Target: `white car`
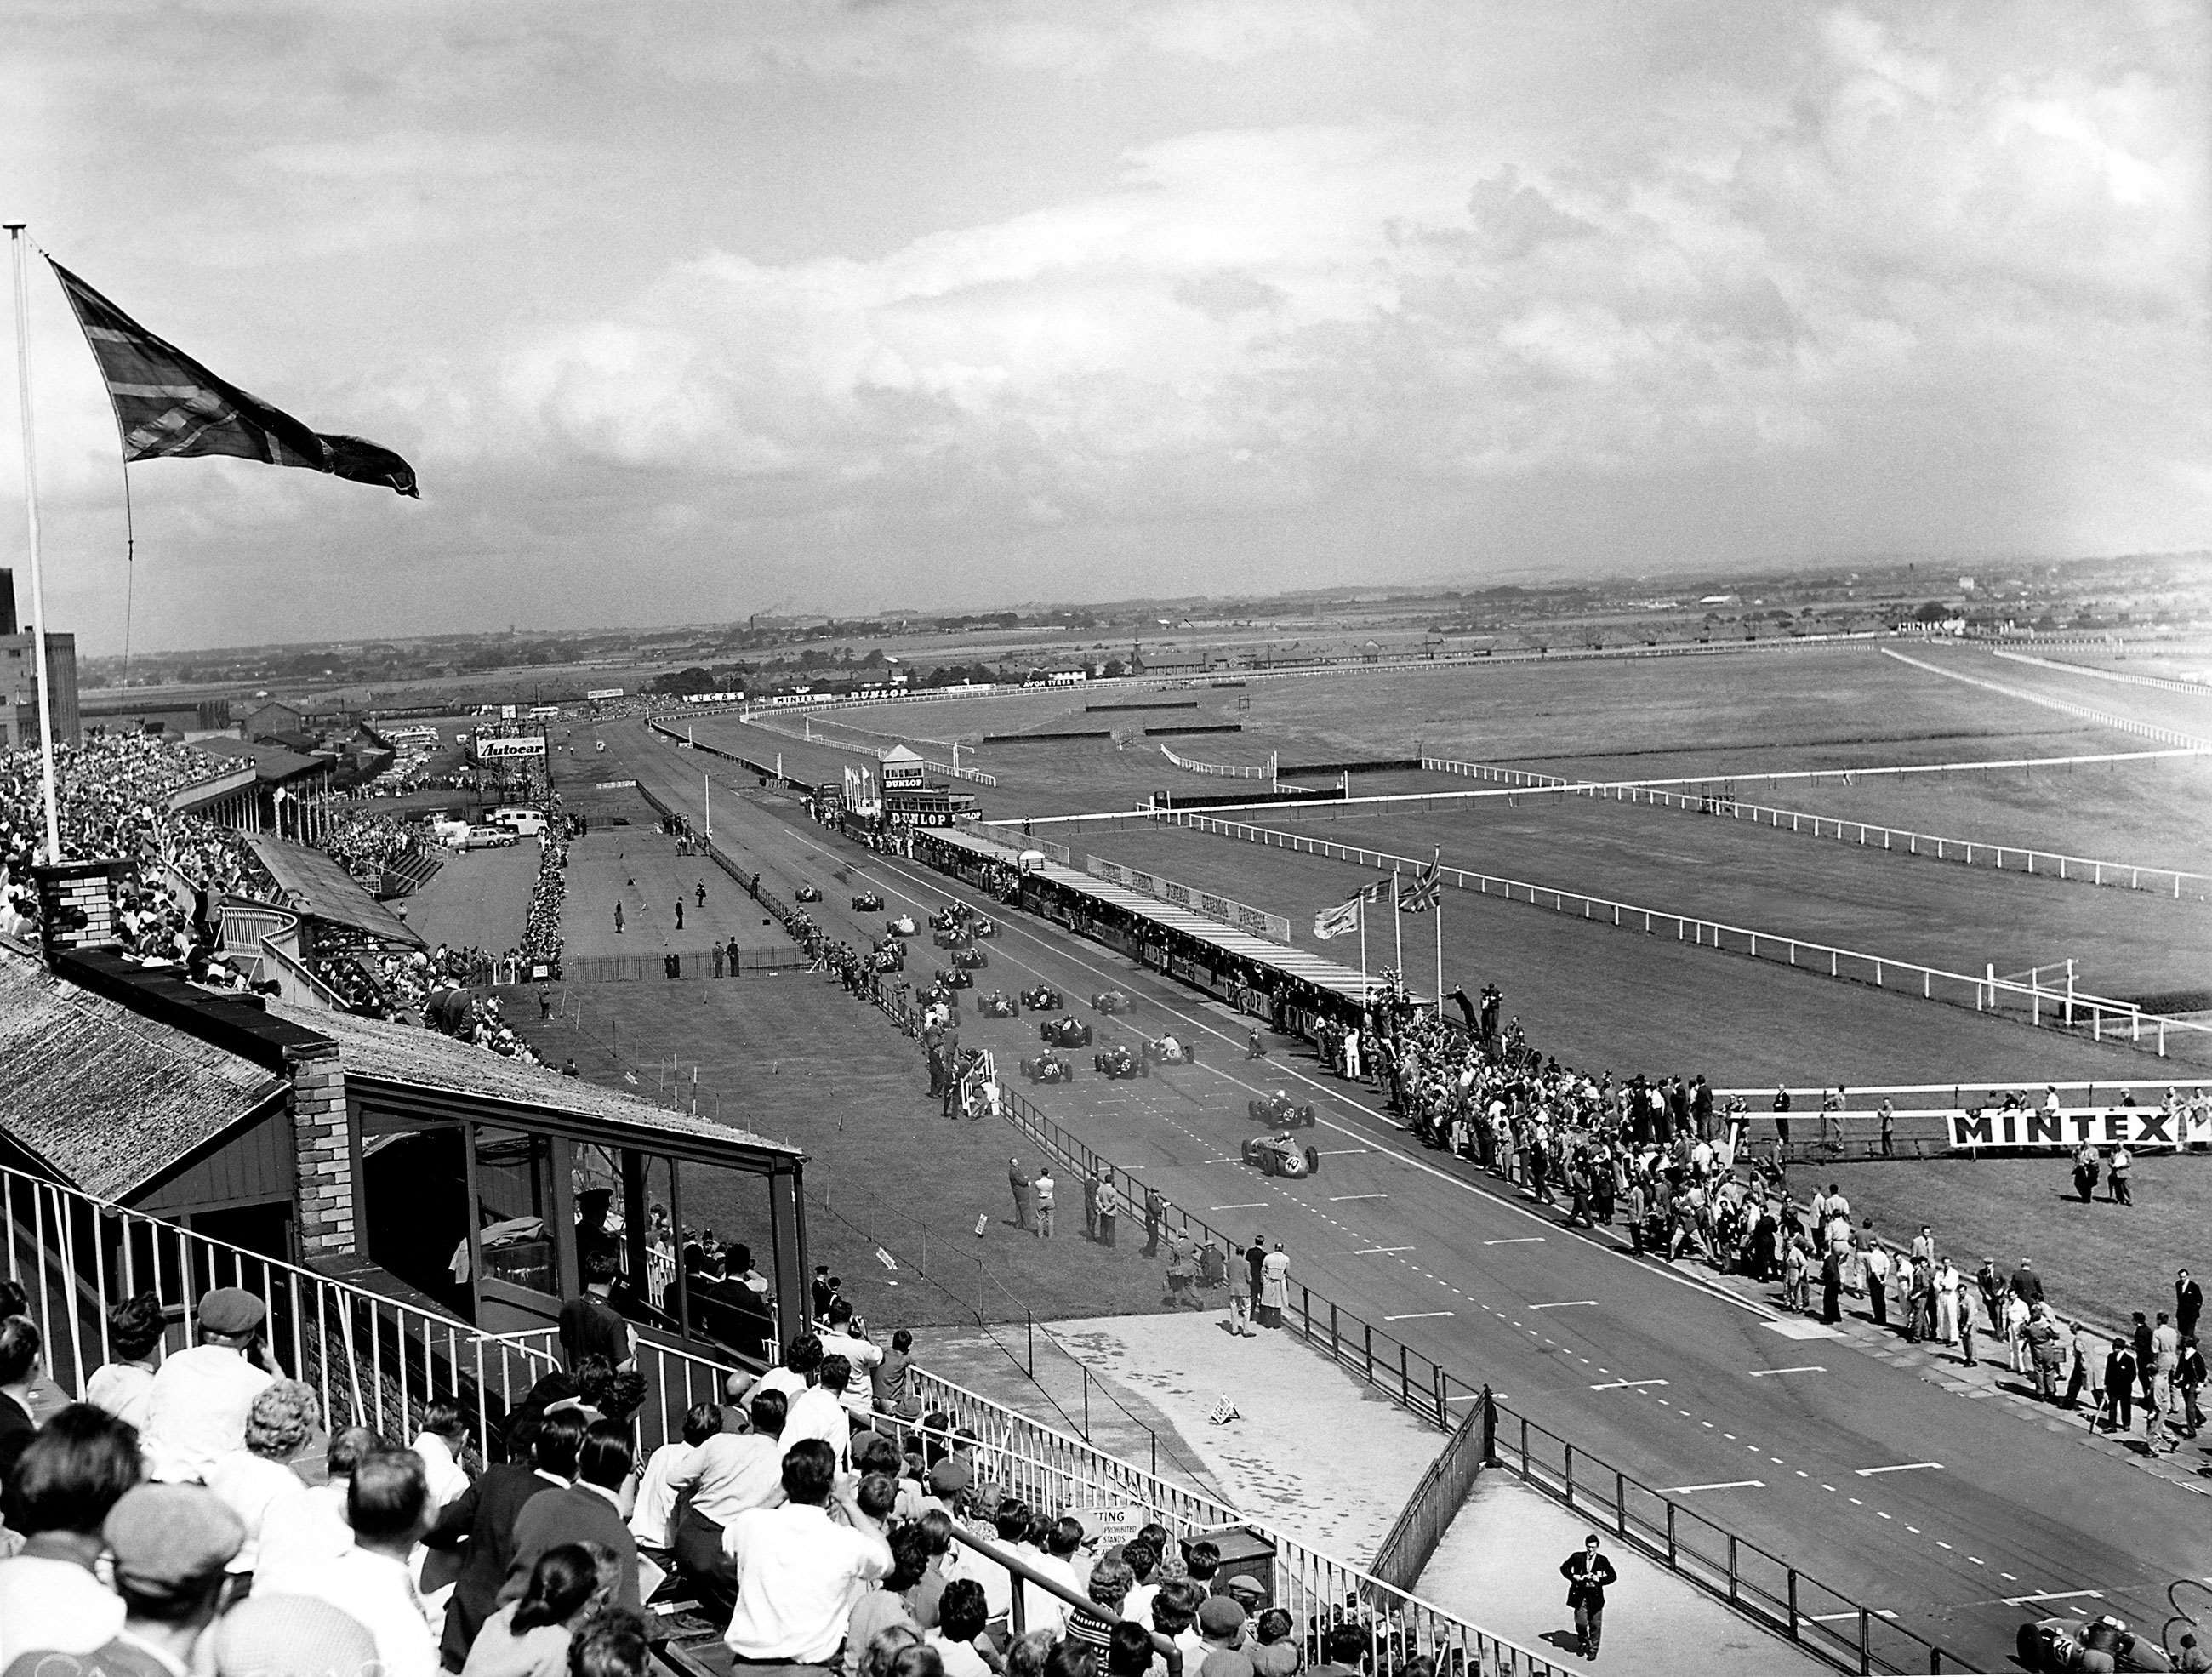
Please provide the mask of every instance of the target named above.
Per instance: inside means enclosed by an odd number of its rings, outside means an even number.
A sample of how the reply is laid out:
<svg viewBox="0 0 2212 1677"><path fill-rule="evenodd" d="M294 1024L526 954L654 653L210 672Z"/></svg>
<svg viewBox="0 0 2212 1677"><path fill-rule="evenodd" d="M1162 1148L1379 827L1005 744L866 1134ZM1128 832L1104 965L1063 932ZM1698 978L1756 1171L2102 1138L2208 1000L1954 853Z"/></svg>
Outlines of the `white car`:
<svg viewBox="0 0 2212 1677"><path fill-rule="evenodd" d="M501 828L487 826L472 826L468 829L462 848L472 850L482 848L499 848L514 846L519 841L514 832Z"/></svg>

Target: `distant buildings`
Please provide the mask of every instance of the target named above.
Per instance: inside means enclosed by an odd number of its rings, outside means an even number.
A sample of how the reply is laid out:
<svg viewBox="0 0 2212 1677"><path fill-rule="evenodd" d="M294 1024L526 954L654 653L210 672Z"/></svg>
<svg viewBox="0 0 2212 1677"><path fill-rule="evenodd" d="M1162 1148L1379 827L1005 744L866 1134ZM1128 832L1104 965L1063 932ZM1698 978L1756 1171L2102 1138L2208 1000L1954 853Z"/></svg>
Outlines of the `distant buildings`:
<svg viewBox="0 0 2212 1677"><path fill-rule="evenodd" d="M40 732L36 666L37 655L31 635L21 630L16 606L12 571L0 568L0 745L11 750L38 742ZM44 641L51 674L48 685L54 737L60 743L76 744L82 739L74 635L49 633Z"/></svg>

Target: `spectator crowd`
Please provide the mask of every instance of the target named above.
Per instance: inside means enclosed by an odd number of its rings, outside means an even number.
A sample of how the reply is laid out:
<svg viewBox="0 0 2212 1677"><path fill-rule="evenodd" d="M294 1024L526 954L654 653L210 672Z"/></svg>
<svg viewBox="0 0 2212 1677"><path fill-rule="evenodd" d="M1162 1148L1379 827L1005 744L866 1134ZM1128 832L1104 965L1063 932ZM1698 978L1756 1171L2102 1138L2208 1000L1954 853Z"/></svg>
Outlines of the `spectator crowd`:
<svg viewBox="0 0 2212 1677"><path fill-rule="evenodd" d="M198 1299L192 1346L161 1354L167 1318L153 1293L126 1299L109 1313L112 1357L70 1404L46 1385L43 1341L16 1289L0 1303L0 1673L25 1677L65 1668L77 1677L315 1676L637 1677L671 1638L707 1648L706 1666L791 1665L870 1677L1285 1677L1310 1664L1349 1674L1392 1651L1401 1677L1423 1677L1392 1625L1342 1608L1298 1625L1257 1574L1224 1565L1219 1547L1150 1525L1109 1544L1071 1513L1033 1507L998 1479L995 1455L915 1394L911 1334L876 1344L831 1285L827 1312L760 1376L731 1376L723 1401L694 1405L663 1446L640 1458L635 1419L648 1394L627 1326L597 1286L562 1307L560 1360L479 1440L462 1405L417 1399L410 1438L325 1423L315 1388L283 1370L261 1299L230 1286Z"/></svg>

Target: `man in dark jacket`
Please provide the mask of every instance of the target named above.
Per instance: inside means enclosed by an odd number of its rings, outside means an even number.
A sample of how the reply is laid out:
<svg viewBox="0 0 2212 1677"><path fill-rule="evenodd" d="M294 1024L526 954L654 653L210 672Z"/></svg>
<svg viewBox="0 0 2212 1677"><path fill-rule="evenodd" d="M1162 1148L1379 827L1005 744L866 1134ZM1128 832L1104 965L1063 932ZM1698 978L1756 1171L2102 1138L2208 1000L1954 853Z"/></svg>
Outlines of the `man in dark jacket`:
<svg viewBox="0 0 2212 1677"><path fill-rule="evenodd" d="M1602 1631L1606 1588L1618 1580L1610 1561L1601 1552L1601 1539L1594 1532L1587 1537L1583 1549L1570 1556L1560 1566L1560 1574L1569 1581L1568 1604L1574 1611L1579 1656L1588 1661L1597 1658Z"/></svg>
<svg viewBox="0 0 2212 1677"><path fill-rule="evenodd" d="M445 1510L422 1540L433 1549L466 1548L450 1603L441 1650L449 1667L459 1669L483 1625L495 1610L513 1560L516 1521L525 1504L538 1495L567 1486L574 1469L585 1429L580 1416L565 1410L546 1415L538 1425L532 1447L532 1465L513 1461L493 1465Z"/></svg>
<svg viewBox="0 0 2212 1677"><path fill-rule="evenodd" d="M615 1553L618 1581L614 1603L635 1613L641 1607L635 1540L619 1508L619 1497L635 1465L627 1424L603 1419L592 1422L585 1433L577 1458L577 1477L574 1485L530 1499L515 1517L508 1572L499 1598L501 1602L520 1599L538 1559L550 1549L567 1544L599 1543Z"/></svg>
<svg viewBox="0 0 2212 1677"><path fill-rule="evenodd" d="M2187 1269L2181 1269L2178 1273L2175 1286L2175 1327L2183 1339L2195 1339L2203 1306L2203 1293L2201 1286L2194 1281Z"/></svg>

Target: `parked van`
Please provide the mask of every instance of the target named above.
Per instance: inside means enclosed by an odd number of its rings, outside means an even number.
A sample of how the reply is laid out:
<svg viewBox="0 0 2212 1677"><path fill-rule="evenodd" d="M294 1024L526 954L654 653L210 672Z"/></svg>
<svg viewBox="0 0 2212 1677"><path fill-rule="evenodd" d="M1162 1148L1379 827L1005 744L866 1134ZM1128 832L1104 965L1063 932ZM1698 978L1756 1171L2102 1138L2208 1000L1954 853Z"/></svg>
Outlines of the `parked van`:
<svg viewBox="0 0 2212 1677"><path fill-rule="evenodd" d="M533 807L514 806L497 809L489 817L489 823L504 829L520 837L536 836L544 833L547 824L544 811Z"/></svg>
<svg viewBox="0 0 2212 1677"><path fill-rule="evenodd" d="M441 845L456 849L465 848L471 823L465 819L445 817L434 822L432 830L434 842Z"/></svg>

